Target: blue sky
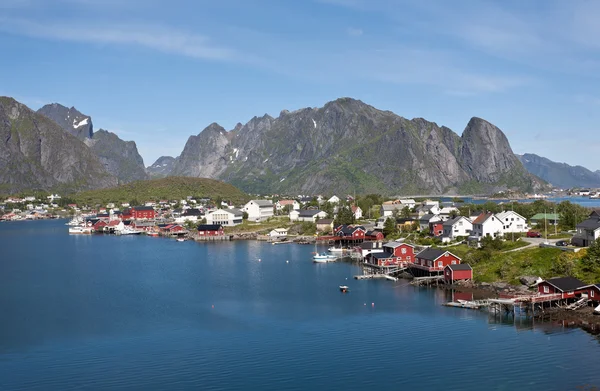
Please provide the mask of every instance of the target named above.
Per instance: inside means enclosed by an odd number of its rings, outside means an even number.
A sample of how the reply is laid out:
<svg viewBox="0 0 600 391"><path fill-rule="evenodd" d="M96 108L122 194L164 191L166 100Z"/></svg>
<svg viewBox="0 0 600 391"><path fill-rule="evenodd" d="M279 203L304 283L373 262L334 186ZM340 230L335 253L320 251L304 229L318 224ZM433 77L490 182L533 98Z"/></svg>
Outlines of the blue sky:
<svg viewBox="0 0 600 391"><path fill-rule="evenodd" d="M339 97L349 96L408 118L421 117L449 127L460 134L472 116L485 118L505 131L516 153L532 152L559 161L600 170L600 46L600 1L508 0L497 1L314 0L193 0L0 0L0 71L3 76L0 95L12 96L35 109L52 102L73 106L93 118L95 130L104 128L136 142L147 166L161 155L179 155L189 135L195 135L214 121L229 129L265 112L276 117L281 110L320 106Z"/></svg>

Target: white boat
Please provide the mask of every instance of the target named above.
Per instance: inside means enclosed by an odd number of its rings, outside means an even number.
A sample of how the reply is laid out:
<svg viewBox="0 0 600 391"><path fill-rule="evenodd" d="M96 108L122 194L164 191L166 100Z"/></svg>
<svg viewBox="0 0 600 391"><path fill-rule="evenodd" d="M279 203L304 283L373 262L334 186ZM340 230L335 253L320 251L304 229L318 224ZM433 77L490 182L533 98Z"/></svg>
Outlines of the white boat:
<svg viewBox="0 0 600 391"><path fill-rule="evenodd" d="M599 315L600 315L600 305L598 306L594 309L594 314Z"/></svg>
<svg viewBox="0 0 600 391"><path fill-rule="evenodd" d="M127 227L126 227L122 230L114 232L119 235L138 235L142 233L142 231L137 230Z"/></svg>
<svg viewBox="0 0 600 391"><path fill-rule="evenodd" d="M69 234L91 234L93 230L92 227L72 226L68 228Z"/></svg>
<svg viewBox="0 0 600 391"><path fill-rule="evenodd" d="M349 291L349 287L344 285L343 286L339 286L340 291L343 293L347 293Z"/></svg>
<svg viewBox="0 0 600 391"><path fill-rule="evenodd" d="M84 219L80 216L75 216L68 222L64 225L73 226L78 226L84 223Z"/></svg>
<svg viewBox="0 0 600 391"><path fill-rule="evenodd" d="M342 248L333 247L329 247L328 250L329 252L334 253L342 253L346 251L346 249Z"/></svg>
<svg viewBox="0 0 600 391"><path fill-rule="evenodd" d="M177 238L176 241L180 242L184 242L186 240L183 238Z"/></svg>
<svg viewBox="0 0 600 391"><path fill-rule="evenodd" d="M329 262L333 261L338 258L338 256L324 253L320 254L319 255L318 253L313 256L313 262L322 263Z"/></svg>

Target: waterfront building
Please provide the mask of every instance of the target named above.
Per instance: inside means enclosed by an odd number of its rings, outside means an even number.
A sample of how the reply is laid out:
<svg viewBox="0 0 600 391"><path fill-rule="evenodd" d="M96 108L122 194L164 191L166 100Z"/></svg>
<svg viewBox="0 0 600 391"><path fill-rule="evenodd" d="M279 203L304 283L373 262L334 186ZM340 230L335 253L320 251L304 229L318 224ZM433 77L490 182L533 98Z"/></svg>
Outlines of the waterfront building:
<svg viewBox="0 0 600 391"><path fill-rule="evenodd" d="M273 204L271 200L252 200L246 203L242 209L244 211L248 214L248 220L257 221L262 221L266 220L274 215L273 208Z"/></svg>
<svg viewBox="0 0 600 391"><path fill-rule="evenodd" d="M233 208L231 209L218 209L210 212L206 214L206 218L207 224L213 225L218 224L225 226L233 226L241 224L243 220L243 212L238 209Z"/></svg>

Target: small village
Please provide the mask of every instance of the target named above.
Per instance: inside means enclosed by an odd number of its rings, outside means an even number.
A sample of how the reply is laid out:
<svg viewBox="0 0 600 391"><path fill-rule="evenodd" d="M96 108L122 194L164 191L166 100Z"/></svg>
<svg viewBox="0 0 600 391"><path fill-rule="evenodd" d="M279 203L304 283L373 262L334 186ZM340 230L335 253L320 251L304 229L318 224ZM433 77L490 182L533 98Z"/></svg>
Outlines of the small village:
<svg viewBox="0 0 600 391"><path fill-rule="evenodd" d="M558 215L554 213L535 214L528 219L513 210L504 210L498 213L475 209L470 215L462 215L457 203L432 200L399 199L384 201L379 207L376 219L366 219L361 209L349 195L345 201L335 196L326 199L322 196L287 199L255 199L237 207L221 200L219 207L211 199L193 199L148 201L141 205L110 203L97 209L70 203L60 207L60 195L53 194L42 202L34 197L8 198L2 205L20 205L23 210L13 208L2 215L0 221L22 221L61 217L47 210L66 212L73 217L67 224L69 234L103 234L164 236L179 240L216 241L248 238L268 241L274 244L294 243L309 244L323 243L329 246L329 255L320 255L315 251L314 262L327 262L346 259L362 264L364 273L355 279L384 278L395 280L400 277L410 278L414 285L466 286L474 282L474 273L471 265L452 252L454 246L461 245L477 248L486 240L503 240L508 237L533 241L526 246L552 247L567 252L576 252L593 244L600 236L600 210L591 210L588 216L578 224L568 240L550 240L542 238L540 225L547 236L548 228L558 225ZM516 290L499 292L499 298L475 301L467 294L446 305L477 309L484 307L506 313L532 313L552 307L574 310L592 306L600 314L600 284L587 284L571 275L545 279L533 275ZM251 234L232 234L227 231L242 224L253 224L257 230ZM396 238L385 238L391 224L396 232L409 233ZM308 231L291 233L290 229L297 225L310 227ZM265 222L281 225L264 232ZM435 239L436 246L424 243L423 237ZM343 213L347 215L342 223L340 217Z"/></svg>

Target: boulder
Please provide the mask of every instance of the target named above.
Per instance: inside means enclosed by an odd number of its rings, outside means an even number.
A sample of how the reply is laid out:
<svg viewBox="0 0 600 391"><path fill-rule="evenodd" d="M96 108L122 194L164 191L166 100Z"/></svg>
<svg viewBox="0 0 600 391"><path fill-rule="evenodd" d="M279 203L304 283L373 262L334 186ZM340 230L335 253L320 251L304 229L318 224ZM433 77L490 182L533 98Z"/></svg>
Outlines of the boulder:
<svg viewBox="0 0 600 391"><path fill-rule="evenodd" d="M498 290L502 290L508 288L509 286L509 284L504 282L495 282L491 284L492 287Z"/></svg>
<svg viewBox="0 0 600 391"><path fill-rule="evenodd" d="M519 280L522 284L528 286L528 287L531 286L535 285L539 277L533 276L521 276Z"/></svg>

